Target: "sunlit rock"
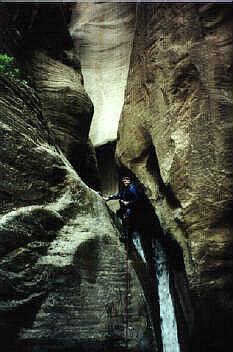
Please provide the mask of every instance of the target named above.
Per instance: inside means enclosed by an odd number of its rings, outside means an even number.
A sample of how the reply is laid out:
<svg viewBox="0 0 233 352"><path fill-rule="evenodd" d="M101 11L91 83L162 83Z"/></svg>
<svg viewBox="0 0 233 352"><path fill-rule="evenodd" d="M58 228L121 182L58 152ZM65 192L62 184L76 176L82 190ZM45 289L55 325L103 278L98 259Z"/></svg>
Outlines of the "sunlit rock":
<svg viewBox="0 0 233 352"><path fill-rule="evenodd" d="M113 3L77 3L73 13L70 28L70 32L74 40L76 49L81 62L85 84L85 88L94 103L95 110L90 132L90 136L94 146L98 146L110 141L116 140L119 119L123 103L125 86L127 77L135 24L135 4Z"/></svg>

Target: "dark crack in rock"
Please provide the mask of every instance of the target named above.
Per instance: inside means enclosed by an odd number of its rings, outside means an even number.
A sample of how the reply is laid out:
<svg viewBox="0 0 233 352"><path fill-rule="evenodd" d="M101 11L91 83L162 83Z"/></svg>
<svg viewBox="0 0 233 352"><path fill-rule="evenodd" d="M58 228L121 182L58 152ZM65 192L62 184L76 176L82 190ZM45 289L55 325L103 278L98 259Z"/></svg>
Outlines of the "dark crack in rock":
<svg viewBox="0 0 233 352"><path fill-rule="evenodd" d="M119 242L117 233L105 204L99 195L84 184L58 147L53 144L47 123L42 114L40 101L31 89L16 84L1 75L0 82L0 97L1 161L2 165L1 180L0 254L0 297L1 343L5 351L61 351L66 351L79 348L90 351L107 351L109 346L116 350L125 350L127 344L131 351L140 351L141 341L147 340L150 319L147 313L142 288L131 265L127 268L124 246ZM126 342L126 313L128 317L129 331ZM130 286L127 288L126 276L129 275Z"/></svg>
<svg viewBox="0 0 233 352"><path fill-rule="evenodd" d="M228 351L231 335L233 303L232 248L232 187L233 183L232 142L233 129L232 114L233 101L232 92L232 5L208 4L143 4L138 10L137 26L123 111L120 123L117 150L118 158L122 164L132 171L146 188L147 194L164 230L176 239L182 249L187 273L200 328L201 347L195 347L200 351Z"/></svg>

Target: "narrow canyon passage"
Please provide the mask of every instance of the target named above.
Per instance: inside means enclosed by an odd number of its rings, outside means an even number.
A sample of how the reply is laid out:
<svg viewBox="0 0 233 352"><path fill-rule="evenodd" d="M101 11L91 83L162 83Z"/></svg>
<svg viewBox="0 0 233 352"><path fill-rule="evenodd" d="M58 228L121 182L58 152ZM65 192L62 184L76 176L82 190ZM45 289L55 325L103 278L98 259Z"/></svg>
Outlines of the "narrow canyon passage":
<svg viewBox="0 0 233 352"><path fill-rule="evenodd" d="M163 348L163 352L170 352L172 348L174 352L180 352L180 345L178 339L177 323L176 318L172 297L170 289L170 275L168 267L167 258L164 250L159 242L160 241L155 241L154 250L155 269L156 271L158 286L158 294L159 298L160 316Z"/></svg>
<svg viewBox="0 0 233 352"><path fill-rule="evenodd" d="M148 311L150 312L152 334L155 340L155 345L150 341L144 341L144 347L142 351L151 351L180 352L191 351L190 343L193 326L193 319L192 304L190 298L183 260L183 256L177 245L174 245L169 235L165 235L151 206L143 193L140 212L137 219L138 229L131 234L129 242L125 242L126 260L131 262L138 276L143 288ZM119 180L122 174L129 171L123 168L118 169L114 158L115 154L115 148L114 144L108 144L97 149L97 156L102 183L102 190L104 194L109 194L117 192ZM108 203L109 208L115 213L119 207L117 200ZM137 185L137 180L132 176ZM124 230L120 227L121 232ZM116 216L114 218L116 222Z"/></svg>
<svg viewBox="0 0 233 352"><path fill-rule="evenodd" d="M84 80L85 89L93 102L95 109L90 131L90 136L94 146L100 146L108 142L116 141L118 125L124 99L124 92L126 84L132 46L134 37L136 14L136 5L133 3L108 3L94 2L92 3L77 3L72 12L72 17L70 27L70 32L75 44L77 55L80 58Z"/></svg>
<svg viewBox="0 0 233 352"><path fill-rule="evenodd" d="M94 104L94 114L90 131L90 137L96 151L101 183L101 190L103 194L112 194L117 192L119 179L118 170L115 159L115 150L118 124L124 100L124 94L129 65L135 27L136 15L136 5L113 3L104 4L100 3L85 4L79 3L73 8L70 32L76 44L76 50L80 59L85 87ZM143 225L140 232L134 232L130 241L130 245L126 247L126 257L132 261L141 281L152 320L156 348L147 343L142 351L153 350L167 352L182 352L187 350L187 335L184 339L181 330L182 350L178 338L178 334L174 298L174 286L171 282L167 257L163 248L158 239L158 235L153 230L153 222L146 216L141 222L145 224L146 230ZM116 201L108 204L111 210L116 213L118 206ZM145 281L147 280L153 284L151 288ZM147 241L146 249L143 247ZM142 209L143 214L146 209ZM183 326L187 323L183 321Z"/></svg>
<svg viewBox="0 0 233 352"><path fill-rule="evenodd" d="M233 311L232 232L233 128L232 71L232 5L211 3L124 3L0 2L0 144L1 166L0 190L0 341L5 352L228 352L232 341ZM110 201L107 196L122 190L122 175L128 175L138 192L140 206L131 229L123 216L119 220L119 200ZM125 209L130 214L130 200L126 198Z"/></svg>

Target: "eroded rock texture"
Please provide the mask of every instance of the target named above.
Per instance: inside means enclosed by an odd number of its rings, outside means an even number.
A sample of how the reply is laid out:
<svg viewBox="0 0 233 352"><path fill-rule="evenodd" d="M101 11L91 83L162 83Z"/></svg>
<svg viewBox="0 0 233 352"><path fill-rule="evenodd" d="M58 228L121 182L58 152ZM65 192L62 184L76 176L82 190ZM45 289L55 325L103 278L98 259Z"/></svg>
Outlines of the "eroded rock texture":
<svg viewBox="0 0 233 352"><path fill-rule="evenodd" d="M1 26L4 30L1 34L0 40L2 51L6 51L17 58L18 64L24 72L25 79L35 88L42 103L43 114L53 132L55 142L61 149L80 176L91 186L95 188L99 188L97 165L94 157L93 148L88 140L88 136L93 112L93 104L83 88L83 79L78 57L74 53L72 40L68 31L68 24L71 13L71 6L58 4L12 4L0 5L0 10L5 20L1 22ZM9 43L7 48L5 42ZM87 172L87 168L91 173Z"/></svg>
<svg viewBox="0 0 233 352"><path fill-rule="evenodd" d="M84 164L77 165L84 170L93 166L95 157L87 138L92 112L92 104L84 90L79 65L75 66L70 52L64 53L68 39L58 4L46 7L35 5L23 6L23 15L20 6L12 9L15 25L21 33L25 59L24 65L38 93L19 82L9 81L6 77L0 76L0 133L1 167L0 188L1 192L0 219L0 331L1 347L5 352L46 351L109 351L109 345L112 351L141 351L143 346L150 350L153 343L153 333L150 328L151 319L147 312L142 288L130 262L127 266L124 246L118 241L118 232L102 199L97 193L84 184L76 172L71 144L78 153L83 143L89 152ZM50 32L49 22L61 25ZM79 164L84 159L79 154Z"/></svg>
<svg viewBox="0 0 233 352"><path fill-rule="evenodd" d="M124 247L118 241L117 231L112 222L105 204L97 193L87 187L81 180L62 153L56 147L51 139L48 126L41 112L40 102L30 89L16 85L2 76L0 80L1 130L1 189L0 250L1 254L0 267L0 298L1 343L5 351L21 350L36 351L64 351L81 348L85 351L107 351L110 343L113 351L126 348L127 343L130 350L140 351L141 343L149 343L148 320L141 286L130 264L126 267ZM126 313L128 317L128 340L126 344ZM20 345L16 344L17 335L20 340Z"/></svg>
<svg viewBox="0 0 233 352"><path fill-rule="evenodd" d="M123 112L120 123L117 153L120 162L131 170L146 188L147 194L159 218L164 231L169 233L177 240L183 251L186 269L200 327L201 351L228 351L227 343L231 342L231 335L233 304L232 250L233 246L232 205L233 166L232 161L233 136L232 94L232 5L208 4L149 4L142 6L138 12L136 32Z"/></svg>
<svg viewBox="0 0 233 352"><path fill-rule="evenodd" d="M53 132L56 144L60 147L72 165L85 180L85 171L87 156L87 142L93 111L93 107L91 102L83 87L83 80L79 63L74 63L72 52L63 53L65 57L61 60L51 57L48 53L41 51L34 51L30 64L31 70L30 76L33 81L36 90L42 102L44 116L47 118L50 128Z"/></svg>
<svg viewBox="0 0 233 352"><path fill-rule="evenodd" d="M74 41L76 50L80 59L85 82L85 87L95 106L95 110L90 131L90 138L95 146L99 146L110 141L115 141L117 134L118 124L124 99L124 91L126 83L135 25L135 13L136 7L134 3L102 2L77 2L73 9L72 18L70 25L70 32Z"/></svg>
<svg viewBox="0 0 233 352"><path fill-rule="evenodd" d="M55 137L55 143L60 147L67 158L78 173L87 183L93 187L98 188L98 178L96 164L92 156L91 144L87 142L93 111L93 106L89 97L86 93L83 87L83 79L78 57L73 50L73 43L68 30L69 13L64 6L58 4L54 5L44 4L26 7L22 5L18 11L18 22L22 29L22 33L26 54L26 66L30 82L35 88L42 103L43 113ZM86 171L87 167L92 169L91 178ZM24 18L24 27L21 23ZM93 161L91 165L89 161ZM25 20L29 17L28 21Z"/></svg>

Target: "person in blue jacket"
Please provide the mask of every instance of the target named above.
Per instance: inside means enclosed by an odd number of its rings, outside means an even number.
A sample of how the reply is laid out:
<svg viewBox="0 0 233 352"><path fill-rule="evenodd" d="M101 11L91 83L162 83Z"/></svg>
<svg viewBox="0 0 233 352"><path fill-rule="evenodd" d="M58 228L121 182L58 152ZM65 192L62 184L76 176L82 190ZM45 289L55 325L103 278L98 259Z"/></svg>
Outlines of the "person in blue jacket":
<svg viewBox="0 0 233 352"><path fill-rule="evenodd" d="M120 208L117 212L117 216L121 218L123 226L128 236L133 229L134 225L134 218L136 210L139 200L139 193L137 188L132 182L131 177L127 176L125 176L121 178L122 186L123 186L121 190L118 193L105 197L102 198L107 201L112 200L119 200L120 204Z"/></svg>

